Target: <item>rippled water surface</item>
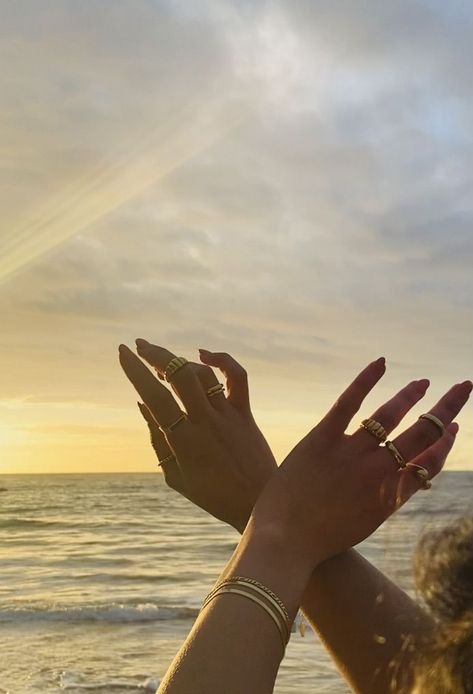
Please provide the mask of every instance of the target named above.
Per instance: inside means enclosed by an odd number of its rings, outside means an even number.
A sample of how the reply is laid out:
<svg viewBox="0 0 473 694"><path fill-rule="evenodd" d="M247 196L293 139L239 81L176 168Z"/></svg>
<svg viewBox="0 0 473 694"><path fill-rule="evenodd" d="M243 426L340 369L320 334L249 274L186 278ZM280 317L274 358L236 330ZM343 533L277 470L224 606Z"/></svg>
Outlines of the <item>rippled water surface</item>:
<svg viewBox="0 0 473 694"><path fill-rule="evenodd" d="M121 475L0 476L0 645L2 656L0 691L18 694L65 692L76 694L86 691L121 694L127 692L152 692L189 629L201 603L229 557L238 539L235 531L214 520L166 487L159 474ZM361 547L363 554L410 591L410 559L418 534L423 528L441 524L458 515L470 512L473 472L445 472L431 493L421 493ZM303 637L293 635L277 681L276 694L308 692L340 694L348 691L312 632Z"/></svg>

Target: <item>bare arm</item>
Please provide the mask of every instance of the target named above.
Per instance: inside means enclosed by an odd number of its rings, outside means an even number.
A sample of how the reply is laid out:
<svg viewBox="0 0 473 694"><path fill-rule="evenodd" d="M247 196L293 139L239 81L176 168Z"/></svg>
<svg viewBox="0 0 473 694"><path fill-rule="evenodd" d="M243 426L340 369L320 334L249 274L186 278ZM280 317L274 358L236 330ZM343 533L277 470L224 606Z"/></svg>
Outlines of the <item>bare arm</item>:
<svg viewBox="0 0 473 694"><path fill-rule="evenodd" d="M283 656L283 648L278 630L268 615L257 605L238 595L218 596L201 612L185 642L174 659L161 684L157 694L243 694L270 694L273 690L278 669ZM233 556L219 580L232 575L240 575L260 581L278 595L285 605L292 621L296 613L310 570L305 562L290 574L281 572L281 563L284 559L285 545L259 538L248 532L243 537Z"/></svg>
<svg viewBox="0 0 473 694"><path fill-rule="evenodd" d="M328 561L314 570L302 599L303 609L342 672L356 692L381 694L388 691L393 669L390 664L398 658L404 647L406 634L414 635L429 625L428 619L414 601L352 549ZM213 355L206 362L222 369L227 379L228 398L222 393L211 400L222 419L225 429L220 441L227 438L229 446L226 456L216 455L211 445L204 460L215 465L203 466L195 458L195 451L181 446L177 436L174 442L165 437L148 409L141 409L150 428L153 445L160 459L174 452L177 459L162 465L168 484L216 517L225 520L241 531L245 526L253 504L261 490L277 468L271 453L251 414L246 373L228 354ZM390 430L394 429L406 413L425 393L427 382L413 382L404 388L390 401L374 414ZM468 397L470 388L465 384L449 391L433 410L446 424L453 419ZM139 353L162 374L171 356L167 350L147 344L147 348ZM202 365L191 364L204 390L218 382L212 372ZM436 432L423 422L417 434L425 446L437 440ZM404 659L404 671L409 672L409 652ZM366 439L370 446L370 433L360 432ZM178 386L173 384L174 390L180 395ZM202 436L198 447L203 448ZM198 468L198 477L192 473Z"/></svg>
<svg viewBox="0 0 473 694"><path fill-rule="evenodd" d="M424 610L401 589L355 550L350 550L323 563L314 570L302 600L303 611L328 650L337 666L354 691L363 694L382 694L393 691L400 691L401 683L407 690L411 684L410 649L411 640L431 627L431 619Z"/></svg>

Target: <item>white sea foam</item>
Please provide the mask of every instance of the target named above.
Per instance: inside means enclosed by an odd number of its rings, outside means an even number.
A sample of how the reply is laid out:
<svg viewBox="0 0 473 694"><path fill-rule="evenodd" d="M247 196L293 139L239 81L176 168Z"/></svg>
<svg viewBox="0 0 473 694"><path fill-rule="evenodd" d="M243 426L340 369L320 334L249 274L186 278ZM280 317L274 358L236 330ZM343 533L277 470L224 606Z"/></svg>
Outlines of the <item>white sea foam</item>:
<svg viewBox="0 0 473 694"><path fill-rule="evenodd" d="M152 604L142 604L134 606L129 606L121 604L113 604L104 606L85 606L63 607L50 609L32 608L20 608L0 610L0 622L26 622L35 621L58 622L95 622L118 623L134 623L160 621L187 620L194 620L198 613L198 609L185 606L159 606Z"/></svg>

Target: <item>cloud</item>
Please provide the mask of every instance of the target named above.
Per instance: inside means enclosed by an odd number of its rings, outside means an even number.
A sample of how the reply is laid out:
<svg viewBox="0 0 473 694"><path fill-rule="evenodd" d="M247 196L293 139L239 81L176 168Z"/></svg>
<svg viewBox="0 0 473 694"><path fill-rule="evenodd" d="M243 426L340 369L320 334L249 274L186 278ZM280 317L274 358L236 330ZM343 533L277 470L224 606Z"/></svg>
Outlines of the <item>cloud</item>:
<svg viewBox="0 0 473 694"><path fill-rule="evenodd" d="M322 408L368 360L386 353L392 372L383 395L405 378L435 375L440 389L469 375L473 337L470 327L473 246L471 197L473 152L470 128L473 102L469 31L471 13L464 3L358 1L353 3L269 0L265 2L92 1L87 4L23 1L5 4L0 53L4 65L0 93L6 146L0 191L4 227L0 235L0 263L6 279L0 290L2 320L0 378L2 398L97 403L110 408L132 396L116 364L116 345L142 335L195 358L197 346L233 352L253 374L262 413L280 397L293 405L296 419L311 407ZM290 394L281 396L273 391L275 377Z"/></svg>

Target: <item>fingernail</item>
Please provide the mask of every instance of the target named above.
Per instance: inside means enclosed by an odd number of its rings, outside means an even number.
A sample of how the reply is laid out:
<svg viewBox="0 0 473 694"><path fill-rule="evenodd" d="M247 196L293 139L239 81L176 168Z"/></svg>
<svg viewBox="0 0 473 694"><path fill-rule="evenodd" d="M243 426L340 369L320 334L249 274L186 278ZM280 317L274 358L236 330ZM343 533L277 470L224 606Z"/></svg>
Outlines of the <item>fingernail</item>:
<svg viewBox="0 0 473 694"><path fill-rule="evenodd" d="M137 338L135 341L137 347L146 347L150 345L150 343L146 340L142 338Z"/></svg>
<svg viewBox="0 0 473 694"><path fill-rule="evenodd" d="M381 357L379 358L373 362L371 362L375 365L385 365L385 357Z"/></svg>
<svg viewBox="0 0 473 694"><path fill-rule="evenodd" d="M200 349L198 350L200 353L204 353L208 354L212 353L210 351L202 348L198 348Z"/></svg>
<svg viewBox="0 0 473 694"><path fill-rule="evenodd" d="M470 390L471 391L473 387L473 383L470 380L466 380L460 385L465 386L469 386Z"/></svg>
<svg viewBox="0 0 473 694"><path fill-rule="evenodd" d="M419 392L424 393L430 385L430 381L427 379L422 379L418 381L417 382L416 387Z"/></svg>
<svg viewBox="0 0 473 694"><path fill-rule="evenodd" d="M448 428L450 432L454 435L456 435L457 434L459 430L459 426L456 422L452 422L449 426Z"/></svg>
<svg viewBox="0 0 473 694"><path fill-rule="evenodd" d="M120 354L124 353L127 349L126 345L122 344L120 344L118 348L118 350Z"/></svg>

